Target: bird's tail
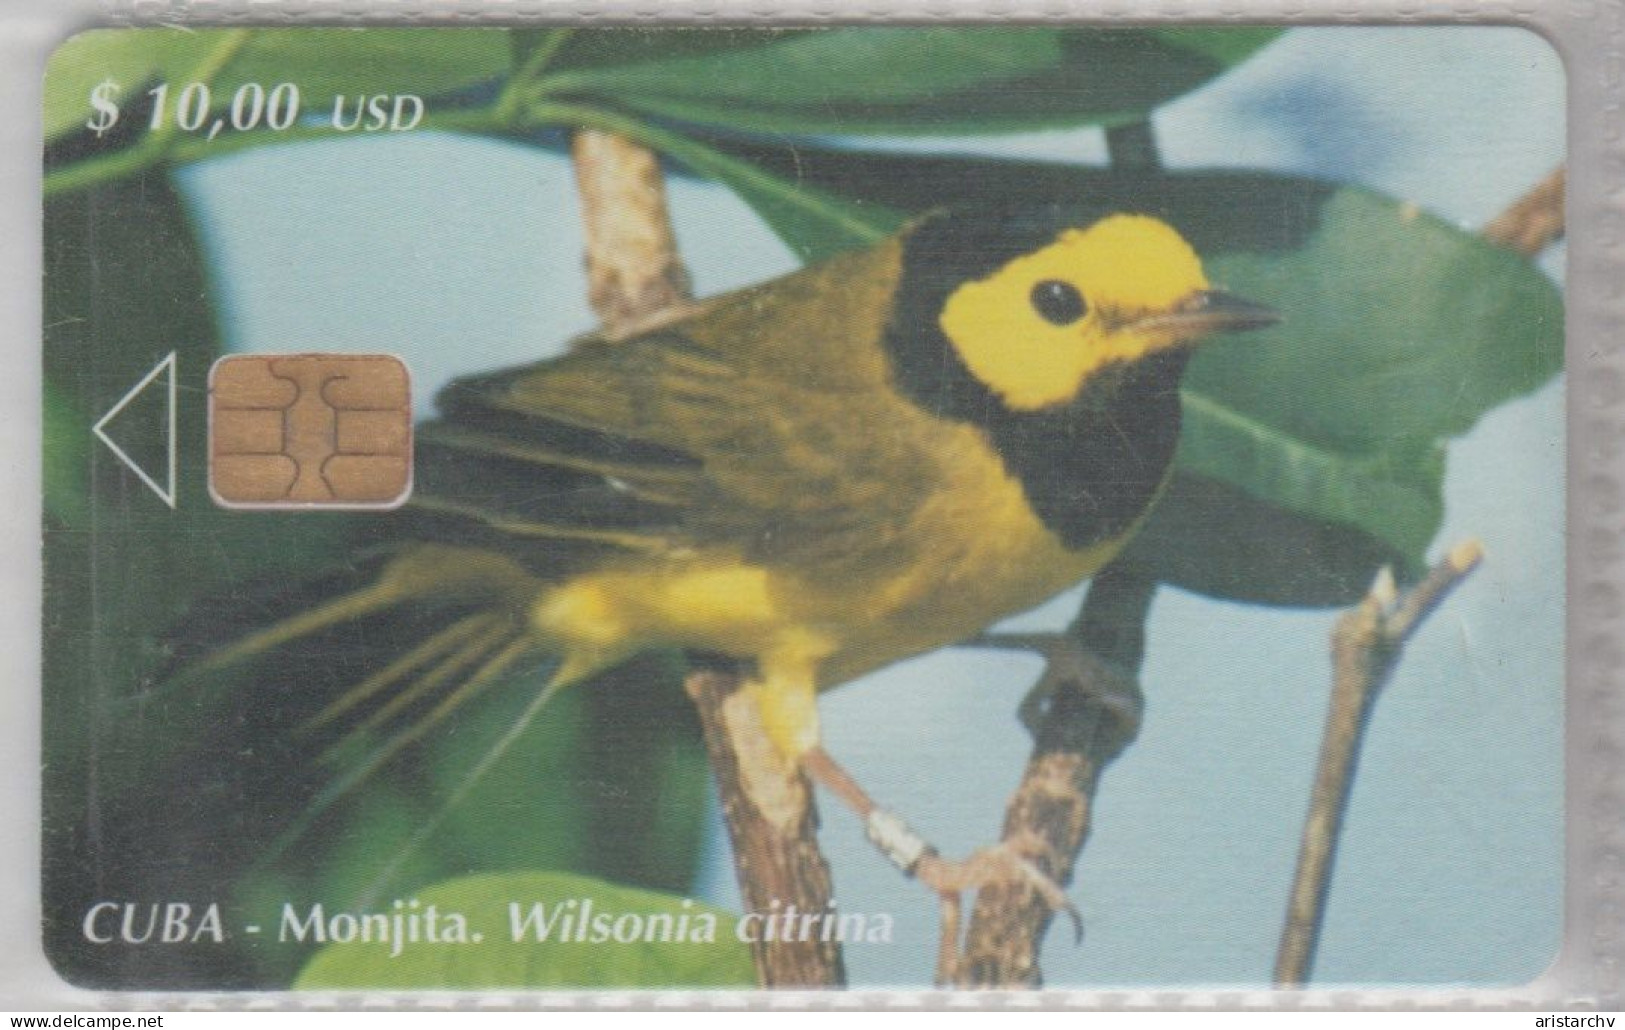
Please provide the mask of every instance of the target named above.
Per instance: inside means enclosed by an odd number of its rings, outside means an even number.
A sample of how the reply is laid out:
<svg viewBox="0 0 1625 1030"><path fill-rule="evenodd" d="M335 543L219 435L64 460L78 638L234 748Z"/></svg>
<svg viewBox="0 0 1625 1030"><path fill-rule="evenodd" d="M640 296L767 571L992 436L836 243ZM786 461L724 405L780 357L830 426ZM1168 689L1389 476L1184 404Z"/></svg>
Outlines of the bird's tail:
<svg viewBox="0 0 1625 1030"><path fill-rule="evenodd" d="M280 857L334 806L499 683L524 675L535 684L535 697L467 773L430 822L419 828L410 848L422 843L443 815L496 762L561 687L556 658L529 625L528 613L546 585L534 574L492 549L417 543L355 564L339 573L251 598L239 592L226 603L201 605L166 640L170 664L138 705L187 690L244 690L277 710L274 731L284 736L289 754L310 755L325 782L261 853L261 865Z"/></svg>

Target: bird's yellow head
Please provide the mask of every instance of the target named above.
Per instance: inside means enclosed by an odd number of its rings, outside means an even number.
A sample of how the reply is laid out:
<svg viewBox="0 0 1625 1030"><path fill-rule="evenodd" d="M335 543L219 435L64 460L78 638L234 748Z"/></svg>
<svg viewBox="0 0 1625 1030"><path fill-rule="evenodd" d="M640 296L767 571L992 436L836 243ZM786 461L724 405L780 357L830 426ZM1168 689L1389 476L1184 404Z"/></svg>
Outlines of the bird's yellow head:
<svg viewBox="0 0 1625 1030"><path fill-rule="evenodd" d="M1154 353L1192 343L1216 329L1251 327L1274 319L1267 310L1210 290L1200 259L1188 243L1166 223L1146 215L1113 214L1083 228L1064 229L1047 244L1008 260L983 277L967 280L946 294L938 319L940 329L970 373L1013 411L1034 411L1069 402L1092 375L1110 366L1134 363Z"/></svg>
<svg viewBox="0 0 1625 1030"><path fill-rule="evenodd" d="M979 429L1040 520L1067 546L1076 549L1123 541L1142 520L1169 475L1180 432L1180 383L1194 342L1217 330L1257 328L1277 320L1273 311L1211 289L1197 254L1175 229L1153 216L1098 210L1091 215L1055 206L1023 212L939 212L913 225L902 235L900 274L884 339L892 381L904 398L936 416Z"/></svg>

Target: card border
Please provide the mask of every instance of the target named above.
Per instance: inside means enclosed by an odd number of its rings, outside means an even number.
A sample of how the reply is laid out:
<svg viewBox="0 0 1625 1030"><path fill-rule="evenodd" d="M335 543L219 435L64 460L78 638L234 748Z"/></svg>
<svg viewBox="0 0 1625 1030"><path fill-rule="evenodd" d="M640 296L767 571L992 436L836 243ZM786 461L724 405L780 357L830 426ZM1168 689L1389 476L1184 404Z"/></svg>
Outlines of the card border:
<svg viewBox="0 0 1625 1030"><path fill-rule="evenodd" d="M592 1008L887 1008L1280 1009L1619 1009L1625 1002L1625 565L1625 446L1625 258L1620 249L1625 226L1625 5L1616 0L1515 0L1485 3L1402 0L1107 0L1063 12L1044 0L885 0L884 9L836 0L791 0L770 13L748 0L674 0L655 9L634 0L555 2L335 0L20 0L0 11L0 282L0 338L12 374L0 382L0 420L10 429L0 447L0 495L40 498L41 89L46 60L61 40L87 27L144 25L507 25L531 23L676 24L1079 22L1097 24L1492 24L1525 27L1548 39L1563 60L1568 84L1567 480L1568 486L1565 926L1562 954L1542 976L1521 987L1472 989L1182 990L991 992L972 995L935 991L594 993L590 992L368 993L367 1007ZM0 695L0 755L11 758L0 794L0 824L25 829L0 838L0 924L9 931L0 947L0 1008L135 1009L350 1008L359 996L301 992L211 993L95 992L67 985L47 963L40 940L40 654L41 570L36 503L0 508L0 589L16 601L0 610L0 639L12 643L12 681Z"/></svg>

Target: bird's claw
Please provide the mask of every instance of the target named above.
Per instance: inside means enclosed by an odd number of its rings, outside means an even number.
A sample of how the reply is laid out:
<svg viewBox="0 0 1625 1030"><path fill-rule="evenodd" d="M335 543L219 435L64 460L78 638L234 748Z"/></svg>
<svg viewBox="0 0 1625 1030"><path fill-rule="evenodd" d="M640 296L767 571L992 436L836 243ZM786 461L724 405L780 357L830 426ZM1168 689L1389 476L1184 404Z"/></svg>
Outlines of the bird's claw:
<svg viewBox="0 0 1625 1030"><path fill-rule="evenodd" d="M1060 886L1007 841L979 851L962 861L945 860L934 850L929 850L920 857L910 872L938 894L942 910L936 981L941 988L961 985L961 949L962 893L1003 884L1018 884L1033 890L1052 911L1065 912L1071 921L1076 942L1081 943L1083 936L1082 916Z"/></svg>
<svg viewBox="0 0 1625 1030"><path fill-rule="evenodd" d="M1033 890L1053 912L1066 914L1072 925L1076 943L1082 943L1084 931L1081 913L1067 896L1063 888L1008 841L975 852L965 860L953 861L943 858L933 850L923 855L914 866L913 875L940 896L956 898L965 892L1003 884L1019 884Z"/></svg>
<svg viewBox="0 0 1625 1030"><path fill-rule="evenodd" d="M1019 885L1033 890L1052 912L1065 912L1071 923L1076 944L1082 942L1084 930L1082 916L1061 887L1008 840L978 851L962 861L948 860L892 812L876 806L866 816L866 830L870 841L899 869L923 883L937 894L942 903L942 923L938 962L937 982L944 987L958 982L962 894L998 885Z"/></svg>

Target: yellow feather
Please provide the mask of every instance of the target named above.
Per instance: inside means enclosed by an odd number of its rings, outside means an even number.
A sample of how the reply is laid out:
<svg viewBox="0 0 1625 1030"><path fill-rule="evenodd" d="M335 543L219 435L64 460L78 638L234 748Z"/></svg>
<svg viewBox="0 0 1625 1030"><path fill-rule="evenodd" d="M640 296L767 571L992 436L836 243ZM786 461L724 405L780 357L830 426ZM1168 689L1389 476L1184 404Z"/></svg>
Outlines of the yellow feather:
<svg viewBox="0 0 1625 1030"><path fill-rule="evenodd" d="M1070 400L1089 376L1111 362L1132 362L1169 343L1165 338L1116 328L1137 316L1166 309L1207 284L1199 259L1184 239L1160 221L1144 216L1116 215L1083 230L1065 231L1053 244L1012 261L985 279L963 285L948 298L939 323L971 372L1015 410L1033 410ZM1047 280L1073 284L1089 304L1088 314L1078 323L1058 326L1039 317L1029 299L1034 286Z"/></svg>

